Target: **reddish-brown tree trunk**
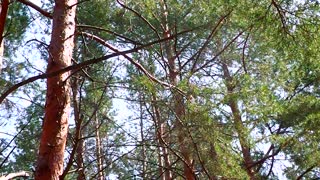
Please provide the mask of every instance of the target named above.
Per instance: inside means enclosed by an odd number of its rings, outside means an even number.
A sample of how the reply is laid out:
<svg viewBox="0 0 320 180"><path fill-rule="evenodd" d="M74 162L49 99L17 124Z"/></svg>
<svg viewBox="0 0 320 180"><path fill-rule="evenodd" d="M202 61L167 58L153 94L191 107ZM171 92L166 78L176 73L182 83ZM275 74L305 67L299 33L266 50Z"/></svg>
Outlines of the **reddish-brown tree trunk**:
<svg viewBox="0 0 320 180"><path fill-rule="evenodd" d="M9 6L9 0L1 0L0 11L0 44L1 44L3 40L3 36L5 25L6 20L7 16L7 14Z"/></svg>
<svg viewBox="0 0 320 180"><path fill-rule="evenodd" d="M8 10L9 6L9 0L3 0L1 1L0 10L0 73L2 69L2 65L4 53L4 32L5 26L7 15Z"/></svg>
<svg viewBox="0 0 320 180"><path fill-rule="evenodd" d="M174 114L176 118L175 123L176 129L178 133L178 138L179 148L182 155L183 165L184 179L191 180L195 179L195 174L194 172L190 150L188 147L188 134L185 132L183 122L185 115L184 99L182 95L177 92L173 92L174 102ZM174 54L174 44L169 40L164 43L164 47L169 68L169 75L170 83L175 86L178 85L179 80L178 76L178 72L180 72L176 67L176 58ZM170 29L167 17L169 12L168 13L166 2L161 0L162 14L162 21L164 29L164 38L169 38L171 35L171 29Z"/></svg>
<svg viewBox="0 0 320 180"><path fill-rule="evenodd" d="M172 176L171 164L167 145L168 141L168 133L166 133L166 126L165 122L163 122L161 117L160 114L160 109L157 104L157 99L155 94L153 92L152 97L152 102L154 116L154 120L156 127L156 134L158 141L159 145L158 149L159 153L158 159L159 167L159 174L161 175L159 179L164 180L169 180L173 179Z"/></svg>
<svg viewBox="0 0 320 180"><path fill-rule="evenodd" d="M69 79L70 71L47 79L47 91L46 100L45 115L42 132L36 168L35 177L36 180L58 180L60 175L63 173L63 167L65 146L67 137L70 106L70 87L68 77ZM77 0L56 0L53 15L53 23L51 39L49 51L49 56L47 72L53 72L71 65L71 61L74 44L75 20L76 6Z"/></svg>
<svg viewBox="0 0 320 180"><path fill-rule="evenodd" d="M96 109L94 113L95 127L95 136L96 148L95 146L96 153L97 167L98 175L97 180L102 180L104 179L103 170L103 165L102 152L101 154L102 149L101 145L100 128L100 122L97 116L97 112Z"/></svg>

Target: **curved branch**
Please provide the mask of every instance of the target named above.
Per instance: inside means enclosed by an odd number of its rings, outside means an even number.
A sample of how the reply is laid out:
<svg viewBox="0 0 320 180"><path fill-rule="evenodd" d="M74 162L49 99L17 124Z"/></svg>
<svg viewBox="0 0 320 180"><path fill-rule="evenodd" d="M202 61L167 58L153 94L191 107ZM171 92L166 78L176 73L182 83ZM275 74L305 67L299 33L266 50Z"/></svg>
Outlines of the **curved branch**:
<svg viewBox="0 0 320 180"><path fill-rule="evenodd" d="M158 32L154 26L145 18L138 12L131 8L127 6L122 2L119 0L117 0L117 3L122 7L130 11L136 15L150 27L155 33L160 40L160 36Z"/></svg>
<svg viewBox="0 0 320 180"><path fill-rule="evenodd" d="M40 7L28 0L17 0L20 2L28 6L29 6L37 11L41 14L44 15L44 16L49 18L52 19L52 14L46 11Z"/></svg>

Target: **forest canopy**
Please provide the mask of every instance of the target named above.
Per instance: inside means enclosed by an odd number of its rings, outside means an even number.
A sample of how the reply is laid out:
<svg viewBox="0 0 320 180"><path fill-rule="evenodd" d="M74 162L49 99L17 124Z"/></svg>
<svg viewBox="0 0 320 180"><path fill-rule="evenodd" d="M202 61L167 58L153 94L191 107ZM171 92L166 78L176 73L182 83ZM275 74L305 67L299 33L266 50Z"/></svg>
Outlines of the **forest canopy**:
<svg viewBox="0 0 320 180"><path fill-rule="evenodd" d="M159 179L163 180L180 179L248 179L252 180L267 179L320 179L320 173L320 64L320 2L309 0L227 0L122 0L57 0L53 1L1 0L0 11L0 130L0 179L10 179L14 177L27 177L31 179L79 179Z"/></svg>

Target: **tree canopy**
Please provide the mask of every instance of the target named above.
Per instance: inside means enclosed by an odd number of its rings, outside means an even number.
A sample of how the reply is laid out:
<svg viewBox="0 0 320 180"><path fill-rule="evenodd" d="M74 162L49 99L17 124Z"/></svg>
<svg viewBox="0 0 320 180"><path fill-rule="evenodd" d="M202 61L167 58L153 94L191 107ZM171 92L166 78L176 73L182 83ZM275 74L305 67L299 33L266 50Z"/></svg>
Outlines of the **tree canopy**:
<svg viewBox="0 0 320 180"><path fill-rule="evenodd" d="M0 124L0 171L4 177L29 175L32 179L185 179L315 179L320 177L319 151L320 99L320 1L295 1L263 0L257 1L235 0L224 1L190 0L124 0L88 0L84 1L70 0L33 2L25 0L10 1L2 0L0 11L0 28L3 56L0 84L0 101L1 105Z"/></svg>

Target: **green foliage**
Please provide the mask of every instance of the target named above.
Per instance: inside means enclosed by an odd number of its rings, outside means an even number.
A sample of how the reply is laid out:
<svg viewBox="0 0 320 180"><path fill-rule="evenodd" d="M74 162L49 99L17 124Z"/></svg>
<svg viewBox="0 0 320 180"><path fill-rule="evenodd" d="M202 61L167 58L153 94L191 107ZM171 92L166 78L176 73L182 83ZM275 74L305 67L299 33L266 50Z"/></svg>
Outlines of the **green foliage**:
<svg viewBox="0 0 320 180"><path fill-rule="evenodd" d="M6 25L5 29L4 36L6 40L8 45L13 42L18 42L22 40L24 36L23 36L30 22L30 18L28 15L28 8L21 3L15 2L10 4L8 12L8 16L6 21Z"/></svg>
<svg viewBox="0 0 320 180"><path fill-rule="evenodd" d="M12 169L15 171L33 171L35 168L35 161L37 156L42 125L42 122L44 114L44 97L42 93L34 98L34 102L26 109L26 116L19 118L16 125L17 131L19 133L15 140L15 143L17 147L17 151L14 154L14 160L11 164Z"/></svg>

